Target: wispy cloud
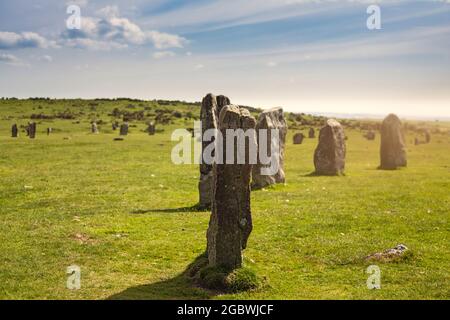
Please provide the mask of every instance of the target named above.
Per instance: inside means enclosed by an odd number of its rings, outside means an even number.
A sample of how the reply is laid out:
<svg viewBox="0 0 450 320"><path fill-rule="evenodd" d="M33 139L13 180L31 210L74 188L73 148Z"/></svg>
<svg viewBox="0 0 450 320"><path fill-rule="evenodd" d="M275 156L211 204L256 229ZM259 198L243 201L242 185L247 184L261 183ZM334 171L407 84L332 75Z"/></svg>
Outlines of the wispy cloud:
<svg viewBox="0 0 450 320"><path fill-rule="evenodd" d="M153 53L152 57L155 59L161 59L165 58L174 57L176 54L174 52L168 51L160 51Z"/></svg>
<svg viewBox="0 0 450 320"><path fill-rule="evenodd" d="M3 63L14 66L27 66L27 64L23 61L17 57L11 54L1 53L0 54L0 62Z"/></svg>

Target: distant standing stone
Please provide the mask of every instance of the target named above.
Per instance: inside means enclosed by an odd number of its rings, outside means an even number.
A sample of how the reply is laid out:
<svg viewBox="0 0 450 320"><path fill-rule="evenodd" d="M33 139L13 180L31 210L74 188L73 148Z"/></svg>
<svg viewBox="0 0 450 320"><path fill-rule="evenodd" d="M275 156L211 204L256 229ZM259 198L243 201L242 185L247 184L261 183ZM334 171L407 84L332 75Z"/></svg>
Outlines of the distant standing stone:
<svg viewBox="0 0 450 320"><path fill-rule="evenodd" d="M302 144L305 137L303 133L298 133L294 135L293 139L293 143L296 145Z"/></svg>
<svg viewBox="0 0 450 320"><path fill-rule="evenodd" d="M129 124L126 122L122 124L120 128L120 135L123 136L127 136L128 134L129 128Z"/></svg>
<svg viewBox="0 0 450 320"><path fill-rule="evenodd" d="M381 160L380 169L393 170L398 168L407 166L407 157L404 136L402 129L402 124L399 118L394 114L389 114L384 120L381 126L381 141L380 156Z"/></svg>
<svg viewBox="0 0 450 320"><path fill-rule="evenodd" d="M431 141L431 135L429 131L427 131L429 130L425 131L425 139L426 143L430 143Z"/></svg>
<svg viewBox="0 0 450 320"><path fill-rule="evenodd" d="M154 123L153 122L149 124L147 130L148 134L151 135L155 135L156 131L156 127Z"/></svg>
<svg viewBox="0 0 450 320"><path fill-rule="evenodd" d="M345 136L343 128L339 122L333 119L329 119L324 127L320 130L319 139L319 143L315 151L314 157L314 161L316 172L316 174L323 175L339 175L344 173L345 165L346 151Z"/></svg>
<svg viewBox="0 0 450 320"><path fill-rule="evenodd" d="M248 238L252 230L252 221L250 203L250 196L251 190L250 186L252 165L248 163L243 164L214 164L213 168L214 186L212 210L207 236L207 249L209 264L211 266L222 266L229 269L234 269L242 266L242 250L246 248ZM219 118L219 128L224 136L224 145L226 145L226 129L236 129L240 128L244 130L255 128L256 122L248 110L234 105L228 105L221 110ZM245 150L247 154L250 148L248 143ZM256 139L250 143L257 144ZM226 159L226 150L224 150L224 156ZM247 162L249 157L245 157Z"/></svg>
<svg viewBox="0 0 450 320"><path fill-rule="evenodd" d="M230 104L230 99L222 95L216 97L214 94L207 94L203 99L200 113L200 117L202 128L201 136L202 138L206 130L213 129L218 129L218 119L221 109L225 106ZM205 149L212 141L202 141L202 161L200 165L200 178L198 186L199 192L199 207L204 208L210 208L212 203L213 181L212 164L205 163L203 160L203 152Z"/></svg>
<svg viewBox="0 0 450 320"><path fill-rule="evenodd" d="M311 139L315 138L315 132L314 128L310 128L309 133L309 138Z"/></svg>
<svg viewBox="0 0 450 320"><path fill-rule="evenodd" d="M11 134L12 138L17 138L19 134L18 128L17 124L13 124L11 129L12 135Z"/></svg>
<svg viewBox="0 0 450 320"><path fill-rule="evenodd" d="M52 132L52 128L47 128L47 135L49 136Z"/></svg>
<svg viewBox="0 0 450 320"><path fill-rule="evenodd" d="M371 141L375 140L376 136L375 132L372 130L370 130L370 132L369 130L365 136L367 140Z"/></svg>
<svg viewBox="0 0 450 320"><path fill-rule="evenodd" d="M29 138L31 139L35 139L36 135L36 132L37 126L35 122L33 122L29 124Z"/></svg>
<svg viewBox="0 0 450 320"><path fill-rule="evenodd" d="M276 160L278 163L278 171L272 175L262 175L261 169L270 167L270 165L263 165L259 159L259 151L258 154L258 163L253 166L252 179L253 177L252 188L255 189L260 189L273 184L281 183L285 183L284 161L286 137L288 129L282 108L278 107L279 108L273 108L262 112L259 117L256 126L256 132L258 140L258 145L260 145L261 134L265 133L268 150L263 150L268 157L272 157L272 152L279 151L275 155ZM272 140L275 141L275 137L272 137L271 129L277 129L279 132L278 143L278 150L274 149L272 145Z"/></svg>
<svg viewBox="0 0 450 320"><path fill-rule="evenodd" d="M91 133L93 134L97 134L99 133L98 128L96 122L92 122L91 127Z"/></svg>

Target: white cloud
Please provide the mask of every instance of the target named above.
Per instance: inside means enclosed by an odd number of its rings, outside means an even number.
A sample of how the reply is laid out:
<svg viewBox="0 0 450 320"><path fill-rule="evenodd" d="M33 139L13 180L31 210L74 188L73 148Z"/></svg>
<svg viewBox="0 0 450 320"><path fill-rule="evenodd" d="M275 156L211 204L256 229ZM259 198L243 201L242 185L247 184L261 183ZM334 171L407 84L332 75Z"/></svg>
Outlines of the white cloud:
<svg viewBox="0 0 450 320"><path fill-rule="evenodd" d="M81 30L67 30L61 35L64 43L73 47L83 47L97 50L98 48L105 49L123 48L132 45L140 46L144 45L151 44L158 49L181 48L187 43L186 39L174 34L165 33L154 30L142 30L140 26L126 18L120 16L119 10L117 6L108 6L96 12L101 17L82 17L82 23Z"/></svg>
<svg viewBox="0 0 450 320"><path fill-rule="evenodd" d="M176 55L174 52L168 51L160 51L153 53L153 55L152 55L154 59L160 59L164 58L173 57Z"/></svg>
<svg viewBox="0 0 450 320"><path fill-rule="evenodd" d="M53 44L48 41L43 37L36 33L32 32L24 32L20 33L8 32L0 32L0 49L10 49L33 48L47 48Z"/></svg>
<svg viewBox="0 0 450 320"><path fill-rule="evenodd" d="M274 67L278 66L278 63L273 61L271 61L266 64L268 67Z"/></svg>

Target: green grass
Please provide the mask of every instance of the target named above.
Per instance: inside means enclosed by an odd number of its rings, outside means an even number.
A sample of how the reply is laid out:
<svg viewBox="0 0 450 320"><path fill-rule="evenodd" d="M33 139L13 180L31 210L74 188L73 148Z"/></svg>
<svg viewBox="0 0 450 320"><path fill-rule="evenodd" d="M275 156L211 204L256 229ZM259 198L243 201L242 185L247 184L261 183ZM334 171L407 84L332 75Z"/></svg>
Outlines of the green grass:
<svg viewBox="0 0 450 320"><path fill-rule="evenodd" d="M252 209L254 229L244 254L245 265L267 281L266 285L257 290L232 294L220 294L195 287L186 275L186 268L205 251L209 213L191 210L197 202L198 166L174 166L169 158L173 144L169 138L173 129L192 126L192 120L178 119L153 137L143 133L144 121L136 123L124 141L112 141L119 134L111 132L109 112L115 105L126 106L126 102L103 102L93 109L80 100L75 107L70 101L53 104L36 101L0 101L0 299L281 299L450 299L450 223L450 140L448 135L433 135L431 144L414 146L412 133L408 137L409 168L396 171L377 171L379 140L366 141L358 130L346 130L349 137L346 175L342 177L318 177L309 175L313 170L312 156L317 140L305 139L304 145L292 145L292 130L288 137L285 166L288 183L252 193ZM368 290L366 286L368 262L363 259L368 255L400 244L408 246L412 254L396 263L378 263L382 273L381 290ZM84 112L78 116L80 124L73 120L56 120L39 122L37 140L28 140L22 132L18 139L9 138L11 123L26 124L31 113L62 111L67 108ZM82 269L81 290L66 290L66 267L77 264ZM89 135L89 121L94 117L108 122L100 127L101 135ZM172 107L197 114L198 107L177 105ZM44 133L49 125L56 130L48 138ZM149 103L151 111L159 107Z"/></svg>

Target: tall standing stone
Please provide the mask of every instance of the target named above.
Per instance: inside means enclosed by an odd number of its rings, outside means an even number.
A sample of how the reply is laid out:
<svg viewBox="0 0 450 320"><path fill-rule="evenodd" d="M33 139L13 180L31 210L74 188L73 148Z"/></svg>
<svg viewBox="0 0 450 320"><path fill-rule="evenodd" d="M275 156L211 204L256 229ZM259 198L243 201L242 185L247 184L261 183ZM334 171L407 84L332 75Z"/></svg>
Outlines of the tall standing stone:
<svg viewBox="0 0 450 320"><path fill-rule="evenodd" d="M282 108L278 107L279 108L273 108L262 112L257 120L256 130L258 141L258 145L261 146L260 140L263 133L266 137L266 146L268 150L262 150L265 154L278 162L278 171L272 175L263 175L261 169L276 165L272 163L267 165L262 164L259 158L260 152L258 152L258 160L257 164L253 166L253 176L252 189L260 189L273 184L281 183L285 183L284 161L286 137L288 128L287 125ZM272 129L277 129L279 133L278 140L278 150L273 148L272 143L277 141L275 137L272 136ZM272 158L272 152L277 152Z"/></svg>
<svg viewBox="0 0 450 320"><path fill-rule="evenodd" d="M227 139L234 139L234 164L214 164L213 169L213 196L212 211L207 234L207 251L210 266L222 266L229 269L234 269L242 266L242 250L246 248L248 238L252 230L252 221L250 203L250 187L252 167L248 153L252 146L256 149L256 136L249 140L245 147L246 159L245 164L237 164L237 145L235 137L227 137L226 129L254 129L257 123L248 110L234 105L228 105L221 110L219 118L219 128L224 137L223 147L227 145ZM226 158L227 151L225 147L222 155Z"/></svg>
<svg viewBox="0 0 450 320"><path fill-rule="evenodd" d="M31 139L35 139L36 135L36 132L37 126L35 122L31 122L29 125L29 138Z"/></svg>
<svg viewBox="0 0 450 320"><path fill-rule="evenodd" d="M310 139L314 139L315 137L315 132L314 128L310 128L309 133L308 135Z"/></svg>
<svg viewBox="0 0 450 320"><path fill-rule="evenodd" d="M320 131L319 138L319 142L314 155L315 173L321 175L339 175L344 173L346 153L345 134L343 128L339 122L333 119L329 119L324 127Z"/></svg>
<svg viewBox="0 0 450 320"><path fill-rule="evenodd" d="M294 135L293 139L293 143L296 145L302 144L305 137L303 133L298 133Z"/></svg>
<svg viewBox="0 0 450 320"><path fill-rule="evenodd" d="M129 128L129 124L127 122L123 123L120 127L120 135L123 136L127 136L128 134Z"/></svg>
<svg viewBox="0 0 450 320"><path fill-rule="evenodd" d="M49 127L47 129L47 134L48 136L52 133L53 129Z"/></svg>
<svg viewBox="0 0 450 320"><path fill-rule="evenodd" d="M382 123L381 128L381 141L380 156L381 160L380 169L391 170L397 169L399 167L407 167L407 157L404 136L402 128L402 124L399 118L395 114L391 114L386 117Z"/></svg>
<svg viewBox="0 0 450 320"><path fill-rule="evenodd" d="M230 104L230 100L226 97L222 95L216 97L214 94L209 94L204 97L202 102L200 118L201 119L202 129L201 136L202 138L206 130L213 129L218 129L218 117L222 108L225 106ZM212 141L202 141L202 160L200 166L200 178L198 186L199 190L199 208L210 208L212 201L213 179L212 164L206 163L203 158L203 152L205 149Z"/></svg>
<svg viewBox="0 0 450 320"><path fill-rule="evenodd" d="M17 138L19 134L18 128L17 124L13 124L11 130L11 134L12 138Z"/></svg>

